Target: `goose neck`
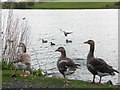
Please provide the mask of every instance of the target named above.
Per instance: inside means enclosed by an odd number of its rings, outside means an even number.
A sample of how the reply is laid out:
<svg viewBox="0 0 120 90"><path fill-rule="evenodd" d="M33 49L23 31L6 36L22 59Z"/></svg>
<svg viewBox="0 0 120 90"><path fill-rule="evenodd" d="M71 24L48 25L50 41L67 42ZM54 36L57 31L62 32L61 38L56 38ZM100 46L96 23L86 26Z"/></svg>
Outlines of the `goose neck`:
<svg viewBox="0 0 120 90"><path fill-rule="evenodd" d="M66 51L62 51L61 53L61 57L66 57Z"/></svg>
<svg viewBox="0 0 120 90"><path fill-rule="evenodd" d="M25 52L26 54L26 46L23 44L22 49L24 54Z"/></svg>
<svg viewBox="0 0 120 90"><path fill-rule="evenodd" d="M95 45L93 44L91 45L90 46L90 50L87 57L87 60L91 60L89 59L94 58L94 51Z"/></svg>

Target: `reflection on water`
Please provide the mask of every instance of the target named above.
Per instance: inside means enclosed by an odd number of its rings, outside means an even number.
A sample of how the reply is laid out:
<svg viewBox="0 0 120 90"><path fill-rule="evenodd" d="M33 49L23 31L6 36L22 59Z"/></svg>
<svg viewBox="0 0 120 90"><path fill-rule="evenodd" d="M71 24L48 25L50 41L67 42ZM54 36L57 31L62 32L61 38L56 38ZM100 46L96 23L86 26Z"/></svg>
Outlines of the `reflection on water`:
<svg viewBox="0 0 120 90"><path fill-rule="evenodd" d="M116 69L118 68L118 35L117 37L118 31L118 10L114 10L110 9L108 10L104 9L102 10L96 9L98 10L14 10L15 16L22 17L26 17L28 20L29 24L31 28L31 32L29 50L30 55L31 53L32 60L32 64L34 68L38 68L40 67L44 69L49 72L58 72L56 64L57 60L60 55L60 53L56 53L55 50L56 49L60 46L66 47L65 48L67 52L67 56L73 59L75 62L80 64L81 66L74 74L69 77L69 78L73 79L88 80L92 80L92 75L86 68L86 57L88 53L89 49L89 45L84 45L83 42L89 39L93 39L96 43L95 56L103 58L106 61ZM61 29L65 31L72 31L73 33L67 37L64 36L63 32L59 31ZM112 79L113 82L116 83L118 82L118 75L116 74ZM112 78L108 75L107 77L103 77L103 82L107 81ZM72 43L66 43L65 39L69 39L72 40ZM42 43L41 39L49 40L48 41L48 43ZM51 46L49 42L53 42L57 45ZM3 10L3 14L5 14L6 10ZM99 78L100 77L96 77L97 82Z"/></svg>

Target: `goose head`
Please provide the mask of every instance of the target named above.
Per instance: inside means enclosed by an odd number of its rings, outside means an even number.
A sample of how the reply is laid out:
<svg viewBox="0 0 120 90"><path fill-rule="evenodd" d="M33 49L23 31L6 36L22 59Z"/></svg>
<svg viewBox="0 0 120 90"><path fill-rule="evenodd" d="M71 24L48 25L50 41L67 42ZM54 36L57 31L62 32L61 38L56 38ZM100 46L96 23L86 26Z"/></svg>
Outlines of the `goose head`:
<svg viewBox="0 0 120 90"><path fill-rule="evenodd" d="M64 47L59 47L59 48L54 51L57 52L61 52L61 53L65 51Z"/></svg>
<svg viewBox="0 0 120 90"><path fill-rule="evenodd" d="M25 54L26 52L26 47L24 43L20 43L17 47L22 48L22 50Z"/></svg>
<svg viewBox="0 0 120 90"><path fill-rule="evenodd" d="M66 56L66 52L64 48L65 47L60 47L54 51L56 52L60 52L61 54L61 56L59 57L65 58Z"/></svg>
<svg viewBox="0 0 120 90"><path fill-rule="evenodd" d="M96 43L92 40L87 40L89 41L85 41L84 44L94 45Z"/></svg>
<svg viewBox="0 0 120 90"><path fill-rule="evenodd" d="M26 45L23 43L21 43L17 46L20 47L24 47Z"/></svg>

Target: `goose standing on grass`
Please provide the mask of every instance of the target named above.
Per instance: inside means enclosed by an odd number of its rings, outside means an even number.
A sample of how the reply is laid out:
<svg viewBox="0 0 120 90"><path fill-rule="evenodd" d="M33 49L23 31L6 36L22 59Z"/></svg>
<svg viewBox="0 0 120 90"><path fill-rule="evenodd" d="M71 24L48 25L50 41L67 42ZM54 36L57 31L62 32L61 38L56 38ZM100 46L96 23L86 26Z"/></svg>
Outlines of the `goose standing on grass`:
<svg viewBox="0 0 120 90"><path fill-rule="evenodd" d="M59 70L59 71L64 77L64 81L66 86L67 85L67 81L68 83L66 76L66 75L73 74L78 67L76 67L80 65L74 63L71 59L66 56L66 52L64 48L65 47L59 47L59 48L54 51L57 52L57 51L61 53L61 55L58 60L57 62L57 66Z"/></svg>
<svg viewBox="0 0 120 90"><path fill-rule="evenodd" d="M95 42L93 40L89 40L83 43L85 44L89 44L90 46L90 50L87 56L87 68L93 75L93 82L91 83L95 83L95 77L97 74L100 78L99 83L101 83L101 80L103 76L114 75L116 74L113 72L119 73L117 70L113 69L113 67L107 64L103 59L99 58L95 58L94 55Z"/></svg>
<svg viewBox="0 0 120 90"><path fill-rule="evenodd" d="M20 43L18 46L18 47L22 47L22 52L18 53L15 61L14 62L15 71L14 72L11 76L12 77L16 77L16 74L17 70L21 70L20 69L24 70L23 74L20 76L27 76L25 73L26 70L29 70L32 75L32 70L30 61L31 61L29 54L26 53L26 47L24 43Z"/></svg>

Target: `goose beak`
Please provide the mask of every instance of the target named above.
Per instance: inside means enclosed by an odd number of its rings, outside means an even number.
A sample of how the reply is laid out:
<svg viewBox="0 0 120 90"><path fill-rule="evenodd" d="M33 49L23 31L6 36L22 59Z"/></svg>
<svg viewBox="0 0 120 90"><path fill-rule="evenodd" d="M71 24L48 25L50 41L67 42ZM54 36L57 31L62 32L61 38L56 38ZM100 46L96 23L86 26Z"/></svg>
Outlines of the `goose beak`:
<svg viewBox="0 0 120 90"><path fill-rule="evenodd" d="M85 42L84 43L84 44L88 44L88 41L87 41Z"/></svg>
<svg viewBox="0 0 120 90"><path fill-rule="evenodd" d="M59 50L57 49L54 51L57 52Z"/></svg>

